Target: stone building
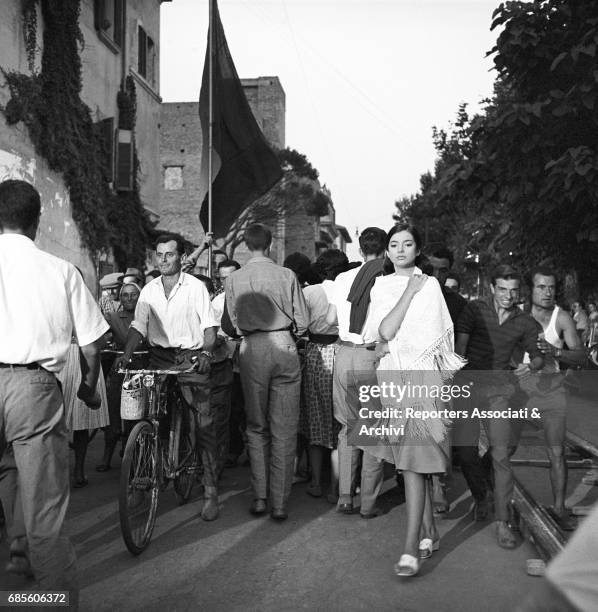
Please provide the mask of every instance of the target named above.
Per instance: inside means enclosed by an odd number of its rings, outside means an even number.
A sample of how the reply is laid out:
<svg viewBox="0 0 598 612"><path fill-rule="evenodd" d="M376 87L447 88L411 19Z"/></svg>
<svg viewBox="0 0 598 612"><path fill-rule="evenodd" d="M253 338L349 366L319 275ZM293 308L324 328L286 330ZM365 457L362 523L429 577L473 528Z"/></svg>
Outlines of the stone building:
<svg viewBox="0 0 598 612"><path fill-rule="evenodd" d="M81 0L79 25L85 42L80 48L83 82L81 98L90 110L93 123L102 123L110 137L113 179L111 189L125 189L132 180L132 137L139 161L139 183L141 200L152 212L159 198L160 172L158 125L161 106L159 68L160 12L161 0ZM0 179L17 178L30 182L41 192L43 209L37 243L43 249L72 262L81 268L89 286L95 287L97 276L113 270L110 254L95 258L83 247L78 230L73 220L68 190L61 175L50 170L45 160L35 150L23 122L8 126L4 115L0 112ZM23 2L19 0L3 0L0 4L0 53L3 70L31 74L23 30ZM125 78L129 75L134 79L137 100L136 129L133 136L118 128L117 95ZM40 69L43 46L43 25L40 7L37 2L37 44L40 48L35 57L36 71ZM10 97L0 75L0 105L4 106Z"/></svg>
<svg viewBox="0 0 598 612"><path fill-rule="evenodd" d="M163 103L160 124L160 152L162 168L162 186L159 206L156 210L160 216L159 228L182 234L187 240L197 245L203 241L204 231L199 222L200 194L204 192L200 183L200 173L202 138L198 102ZM257 122L269 142L277 149L285 148L285 93L278 77L265 77L241 80L246 96ZM301 211L294 211L292 215L284 215L273 229L274 238L271 255L280 264L289 253L298 251L304 253L312 259L317 255L320 238L320 224L318 218ZM235 259L243 263L248 256L243 244L235 250ZM199 268L205 269L207 260L204 256L198 263Z"/></svg>

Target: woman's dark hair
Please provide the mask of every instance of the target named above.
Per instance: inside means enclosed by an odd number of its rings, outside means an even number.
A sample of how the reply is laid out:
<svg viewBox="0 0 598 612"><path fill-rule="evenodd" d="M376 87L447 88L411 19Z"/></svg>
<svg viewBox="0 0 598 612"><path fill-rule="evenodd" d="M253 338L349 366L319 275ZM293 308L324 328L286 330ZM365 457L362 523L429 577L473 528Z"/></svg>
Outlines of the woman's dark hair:
<svg viewBox="0 0 598 612"><path fill-rule="evenodd" d="M409 223L397 223L388 231L386 239L386 249L388 249L389 244L393 236L401 231L405 231L411 234L414 240L416 247L421 253L415 258L415 265L419 266L422 260L423 242L421 235L415 226ZM394 264L385 255L384 268L384 274L386 275L395 273Z"/></svg>
<svg viewBox="0 0 598 612"><path fill-rule="evenodd" d="M348 259L345 253L338 249L329 249L320 254L316 261L316 266L319 270L324 280L335 280L337 275L348 270Z"/></svg>
<svg viewBox="0 0 598 612"><path fill-rule="evenodd" d="M325 279L320 268L316 263L312 263L307 272L304 276L305 282L309 285L314 285L322 283Z"/></svg>
<svg viewBox="0 0 598 612"><path fill-rule="evenodd" d="M303 285L307 282L307 277L311 264L310 259L304 254L297 252L295 252L288 255L283 262L283 267L287 268L293 271L296 275L300 284Z"/></svg>

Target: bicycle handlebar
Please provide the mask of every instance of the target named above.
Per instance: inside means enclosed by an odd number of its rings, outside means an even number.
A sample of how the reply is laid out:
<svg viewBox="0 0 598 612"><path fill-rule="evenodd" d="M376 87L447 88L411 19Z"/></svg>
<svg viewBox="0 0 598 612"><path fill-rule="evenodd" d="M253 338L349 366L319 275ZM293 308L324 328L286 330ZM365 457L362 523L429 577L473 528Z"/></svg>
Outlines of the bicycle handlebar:
<svg viewBox="0 0 598 612"><path fill-rule="evenodd" d="M101 353L112 353L118 355L122 355L124 354L124 350L112 349L103 349L102 348ZM149 351L145 350L146 351L135 351L131 354L133 355L145 355L149 354Z"/></svg>
<svg viewBox="0 0 598 612"><path fill-rule="evenodd" d="M185 370L172 370L150 369L125 369L119 368L116 372L120 374L124 374L128 373L131 374L154 375L177 375L196 372L197 371L195 367L192 367Z"/></svg>

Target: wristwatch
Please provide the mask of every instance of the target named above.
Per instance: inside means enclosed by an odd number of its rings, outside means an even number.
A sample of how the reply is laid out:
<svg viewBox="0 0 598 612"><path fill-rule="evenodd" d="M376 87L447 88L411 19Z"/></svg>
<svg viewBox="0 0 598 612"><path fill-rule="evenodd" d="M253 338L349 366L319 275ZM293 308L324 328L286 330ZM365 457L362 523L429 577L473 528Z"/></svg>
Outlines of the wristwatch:
<svg viewBox="0 0 598 612"><path fill-rule="evenodd" d="M213 353L207 350L201 350L200 353L200 355L208 357L209 359L213 359Z"/></svg>

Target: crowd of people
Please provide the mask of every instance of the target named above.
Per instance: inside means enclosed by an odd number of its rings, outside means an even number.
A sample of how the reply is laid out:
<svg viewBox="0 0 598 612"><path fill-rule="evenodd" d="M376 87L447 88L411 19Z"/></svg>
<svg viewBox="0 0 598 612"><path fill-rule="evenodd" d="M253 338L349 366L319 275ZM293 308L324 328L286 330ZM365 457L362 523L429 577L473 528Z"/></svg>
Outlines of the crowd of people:
<svg viewBox="0 0 598 612"><path fill-rule="evenodd" d="M550 460L554 518L565 530L575 527L564 505L567 481L564 454L566 403L564 367L581 365L586 358L579 318L556 305L557 275L544 266L527 271L531 303L529 313L520 308L523 277L511 265L500 265L492 272L488 298L469 301L459 294L460 278L452 269L453 255L443 247L425 255L420 232L408 223L396 223L388 232L372 226L358 237L363 262L350 262L341 250L327 249L313 263L302 254L292 254L281 267L269 258L272 234L261 224L248 225L243 238L250 255L244 266L217 251L214 279L192 273L196 261L185 253L182 237L166 233L156 240L157 270L147 275L131 267L96 303L76 268L35 248L33 243L40 215L39 194L23 181L0 183L0 289L9 299L0 302L0 455L0 495L11 541L9 571L32 573L47 588L77 590L75 555L63 529L69 490L67 430L72 432L75 457L74 488L88 484L84 466L89 429L104 428L105 450L97 471L109 470L122 432L119 407L124 367L193 370L178 376L182 397L195 411L203 471L204 497L200 515L206 522L219 518L218 483L225 468L235 466L244 454L249 460L253 498L249 512L282 521L288 517L291 488L303 456L309 468L308 494L335 504L338 512L373 519L382 513L377 503L387 463L401 474L407 502L403 552L394 568L398 576L416 576L421 562L441 547L434 515L447 511L446 482L453 463L458 464L472 493L474 520L487 520L493 504L498 546L512 549L518 542L510 526L513 480L510 459L517 446L523 419L508 416L516 407L537 406ZM370 390L393 386L464 386L472 378L477 382L471 393L449 399L430 394L386 398ZM31 294L24 296L18 284L23 277L31 280ZM100 350L108 342L112 352L105 352L101 366Z"/></svg>

